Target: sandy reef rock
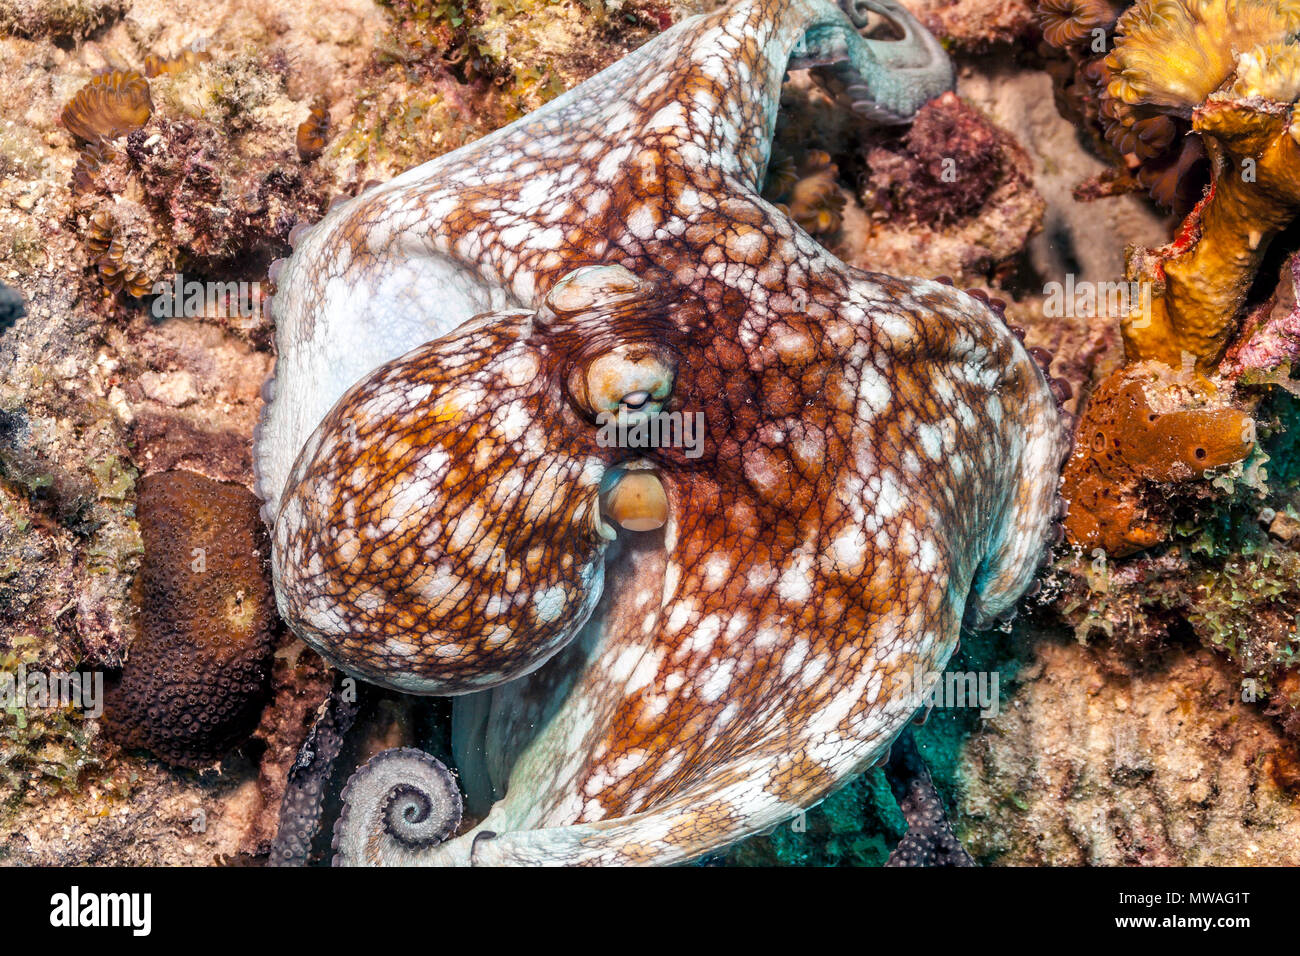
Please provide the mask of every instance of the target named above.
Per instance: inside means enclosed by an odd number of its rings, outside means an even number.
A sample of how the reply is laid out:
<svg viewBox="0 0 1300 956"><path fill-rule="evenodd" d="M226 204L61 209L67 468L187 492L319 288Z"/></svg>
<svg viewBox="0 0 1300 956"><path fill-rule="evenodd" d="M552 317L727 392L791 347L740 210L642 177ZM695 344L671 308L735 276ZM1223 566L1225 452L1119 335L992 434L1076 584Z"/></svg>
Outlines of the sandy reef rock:
<svg viewBox="0 0 1300 956"><path fill-rule="evenodd" d="M1177 648L1140 667L1116 667L1105 660L1107 649L1049 637L1040 642L1018 676L1018 692L1005 709L967 742L961 770L963 785L958 801L961 837L974 856L988 862L1024 865L1294 865L1296 861L1296 781L1288 775L1296 746L1259 707L1242 701L1241 688L1214 654L1202 648Z"/></svg>
<svg viewBox="0 0 1300 956"><path fill-rule="evenodd" d="M1004 49L1035 39L1038 32L1034 0L914 0L908 5L923 23L955 52L962 54L975 54Z"/></svg>

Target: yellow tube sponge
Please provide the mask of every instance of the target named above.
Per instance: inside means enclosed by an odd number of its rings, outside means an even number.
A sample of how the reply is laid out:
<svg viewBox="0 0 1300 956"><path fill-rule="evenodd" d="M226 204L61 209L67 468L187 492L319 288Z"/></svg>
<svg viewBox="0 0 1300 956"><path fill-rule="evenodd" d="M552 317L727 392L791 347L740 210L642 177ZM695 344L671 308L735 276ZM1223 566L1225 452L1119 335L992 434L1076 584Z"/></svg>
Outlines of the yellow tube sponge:
<svg viewBox="0 0 1300 956"><path fill-rule="evenodd" d="M1128 279L1149 283L1154 294L1122 324L1128 362L1155 359L1179 369L1190 361L1202 372L1213 371L1228 348L1252 282L1273 236L1286 227L1300 210L1300 143L1292 124L1293 103L1300 97L1300 4L1292 0L1140 0L1118 20L1115 49L1107 57L1106 116L1113 126L1108 135L1137 130L1158 115L1189 118L1212 163L1212 185L1203 201L1191 212L1174 241L1159 250L1136 249L1129 259Z"/></svg>

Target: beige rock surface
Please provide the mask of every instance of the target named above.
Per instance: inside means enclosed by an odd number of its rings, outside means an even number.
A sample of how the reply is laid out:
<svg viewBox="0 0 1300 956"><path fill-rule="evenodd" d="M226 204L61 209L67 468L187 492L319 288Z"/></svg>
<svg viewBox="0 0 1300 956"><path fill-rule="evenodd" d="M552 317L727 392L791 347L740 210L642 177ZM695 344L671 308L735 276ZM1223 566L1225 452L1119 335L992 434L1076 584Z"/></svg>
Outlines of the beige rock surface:
<svg viewBox="0 0 1300 956"><path fill-rule="evenodd" d="M1271 770L1274 761L1292 759L1297 747L1257 705L1241 701L1241 683L1219 657L1202 648L1178 648L1140 668L1115 667L1104 646L1088 648L1067 639L1041 640L1022 669L1018 691L1001 713L967 742L962 770L966 788L959 801L964 836L972 853L1007 865L1218 865L1295 865L1300 862L1300 808L1295 791L1281 788Z"/></svg>

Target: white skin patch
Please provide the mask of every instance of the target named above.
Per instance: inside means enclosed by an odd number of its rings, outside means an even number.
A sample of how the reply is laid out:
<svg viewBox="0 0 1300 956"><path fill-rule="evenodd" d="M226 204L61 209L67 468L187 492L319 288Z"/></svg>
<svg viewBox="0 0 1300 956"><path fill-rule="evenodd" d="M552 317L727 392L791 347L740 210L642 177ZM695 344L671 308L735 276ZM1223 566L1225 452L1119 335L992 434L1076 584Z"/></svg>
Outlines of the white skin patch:
<svg viewBox="0 0 1300 956"><path fill-rule="evenodd" d="M812 582L806 559L801 558L795 565L788 568L783 572L778 582L777 593L782 600L790 602L802 602L808 599L812 593Z"/></svg>
<svg viewBox="0 0 1300 956"><path fill-rule="evenodd" d="M699 688L699 695L706 703L712 703L720 700L730 686L733 670L735 666L735 660L723 658L716 662L703 676L703 681Z"/></svg>
<svg viewBox="0 0 1300 956"><path fill-rule="evenodd" d="M527 428L531 425L532 421L527 409L520 401L507 406L504 416L497 426L497 433L505 442L513 444L522 436Z"/></svg>
<svg viewBox="0 0 1300 956"><path fill-rule="evenodd" d="M849 527L842 531L833 539L832 550L837 566L846 571L853 571L861 568L867 543L866 535L858 527Z"/></svg>
<svg viewBox="0 0 1300 956"><path fill-rule="evenodd" d="M385 649L390 653L400 656L410 656L416 653L418 649L417 645L403 641L397 638L389 638L385 643Z"/></svg>
<svg viewBox="0 0 1300 956"><path fill-rule="evenodd" d="M631 693L637 692L653 683L662 662L662 654L646 650L636 645L628 645L621 650L618 657L611 665L610 676Z"/></svg>
<svg viewBox="0 0 1300 956"><path fill-rule="evenodd" d="M917 438L924 453L933 461L939 461L943 451L943 430L939 424L920 423L916 429Z"/></svg>
<svg viewBox="0 0 1300 956"><path fill-rule="evenodd" d="M937 568L939 555L936 547L929 538L924 538L918 550L918 569L924 573L931 573Z"/></svg>
<svg viewBox="0 0 1300 956"><path fill-rule="evenodd" d="M665 571L664 580L664 586L662 602L662 606L666 607L670 601L674 598L681 576L681 567L674 563L669 563Z"/></svg>
<svg viewBox="0 0 1300 956"><path fill-rule="evenodd" d="M426 475L433 476L439 475L446 469L450 462L450 457L442 448L433 447L418 461L418 465Z"/></svg>
<svg viewBox="0 0 1300 956"><path fill-rule="evenodd" d="M538 593L534 599L534 614L537 621L542 624L548 624L558 619L563 611L567 593L563 587L558 585L546 589Z"/></svg>
<svg viewBox="0 0 1300 956"><path fill-rule="evenodd" d="M888 520L901 512L904 506L903 493L892 472L886 468L879 477L879 489L874 511L877 517L882 520Z"/></svg>
<svg viewBox="0 0 1300 956"><path fill-rule="evenodd" d="M674 606L667 619L665 627L671 633L676 633L681 631L689 621L692 613L693 602L683 602Z"/></svg>
<svg viewBox="0 0 1300 956"><path fill-rule="evenodd" d="M508 627L500 624L485 636L485 644L490 647L502 645L513 637L513 631Z"/></svg>
<svg viewBox="0 0 1300 956"><path fill-rule="evenodd" d="M783 679L787 679L792 675L800 670L808 654L809 648L807 640L801 638L794 641L792 645L786 650L781 662L781 675Z"/></svg>
<svg viewBox="0 0 1300 956"><path fill-rule="evenodd" d="M716 554L707 559L705 566L705 584L707 588L714 589L721 587L731 574L732 566L728 557L723 554Z"/></svg>
<svg viewBox="0 0 1300 956"><path fill-rule="evenodd" d="M389 505L394 518L402 519L428 507L435 495L435 487L429 480L410 480L398 486L390 499Z"/></svg>
<svg viewBox="0 0 1300 956"><path fill-rule="evenodd" d="M540 366L536 356L531 353L525 353L505 364L502 376L505 383L513 387L522 387L531 383L539 374Z"/></svg>
<svg viewBox="0 0 1300 956"><path fill-rule="evenodd" d="M721 620L715 613L703 618L697 626L689 644L690 649L692 653L707 653L713 646L715 640L721 628Z"/></svg>
<svg viewBox="0 0 1300 956"><path fill-rule="evenodd" d="M871 363L864 363L859 370L860 378L858 386L859 414L868 420L884 412L889 404L892 392L888 381Z"/></svg>

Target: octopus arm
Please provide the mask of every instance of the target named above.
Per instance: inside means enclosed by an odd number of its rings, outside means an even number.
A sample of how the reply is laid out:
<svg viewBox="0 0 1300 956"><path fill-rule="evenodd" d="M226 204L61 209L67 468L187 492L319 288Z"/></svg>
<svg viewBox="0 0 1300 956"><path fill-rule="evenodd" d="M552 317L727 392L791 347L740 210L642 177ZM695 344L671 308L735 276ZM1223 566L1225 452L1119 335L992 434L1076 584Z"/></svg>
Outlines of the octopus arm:
<svg viewBox="0 0 1300 956"><path fill-rule="evenodd" d="M755 780L779 775L781 761L774 756L757 759L749 755L710 769L707 776L663 803L643 812L593 822L492 834L486 823L475 832L446 845L443 853L435 854L430 861L436 865L667 865L688 861L778 824L792 816L800 807L755 784Z"/></svg>

